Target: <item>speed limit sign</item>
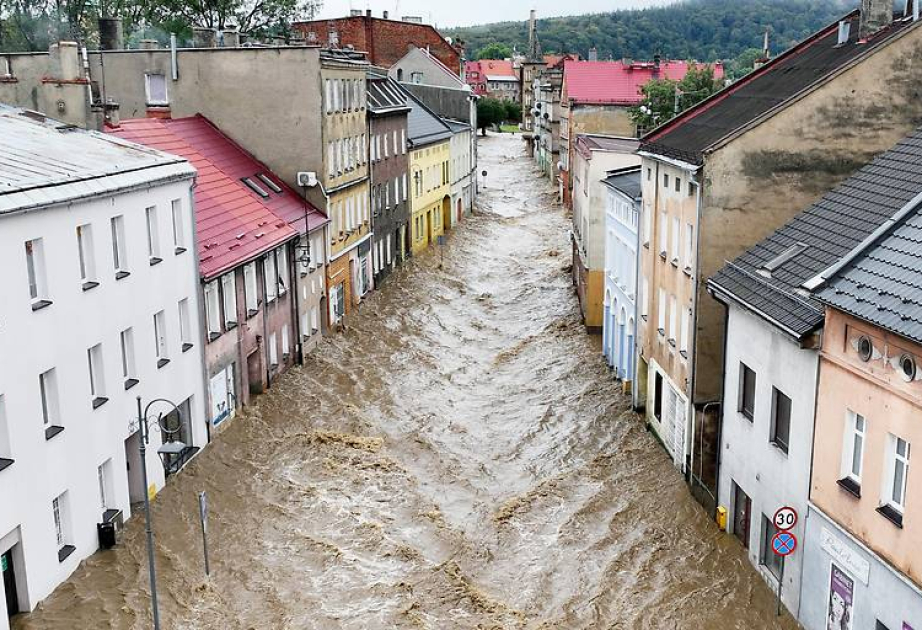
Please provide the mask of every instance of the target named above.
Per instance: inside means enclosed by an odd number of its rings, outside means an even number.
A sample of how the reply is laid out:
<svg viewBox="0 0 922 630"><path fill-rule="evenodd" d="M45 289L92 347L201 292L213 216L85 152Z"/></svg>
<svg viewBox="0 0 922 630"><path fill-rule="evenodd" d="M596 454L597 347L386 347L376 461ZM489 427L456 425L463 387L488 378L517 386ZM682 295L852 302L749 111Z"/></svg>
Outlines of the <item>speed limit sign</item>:
<svg viewBox="0 0 922 630"><path fill-rule="evenodd" d="M782 507L775 512L773 519L773 523L778 531L787 531L793 529L796 525L798 521L798 513L793 507Z"/></svg>

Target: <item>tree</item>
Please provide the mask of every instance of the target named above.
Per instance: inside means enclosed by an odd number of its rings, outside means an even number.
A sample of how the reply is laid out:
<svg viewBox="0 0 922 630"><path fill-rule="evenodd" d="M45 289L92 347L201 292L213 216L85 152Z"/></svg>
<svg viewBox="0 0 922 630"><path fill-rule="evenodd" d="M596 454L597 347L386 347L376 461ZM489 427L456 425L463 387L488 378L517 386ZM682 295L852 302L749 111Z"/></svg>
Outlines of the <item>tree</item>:
<svg viewBox="0 0 922 630"><path fill-rule="evenodd" d="M748 48L731 61L726 64L727 77L735 81L741 78L753 70L756 61L763 57L763 50L758 48Z"/></svg>
<svg viewBox="0 0 922 630"><path fill-rule="evenodd" d="M681 82L667 79L652 80L641 88L643 99L641 105L630 109L629 113L636 127L640 130L650 130L688 109L717 92L721 87L720 81L715 80L713 68L709 66L699 67L692 65Z"/></svg>
<svg viewBox="0 0 922 630"><path fill-rule="evenodd" d="M178 18L190 26L195 26L222 29L235 24L242 32L250 34L287 34L291 23L300 20L312 19L322 6L322 0L152 0L155 24Z"/></svg>
<svg viewBox="0 0 922 630"><path fill-rule="evenodd" d="M483 135L486 135L486 128L501 124L506 119L506 108L503 102L497 99L489 98L481 98L477 104L477 109L478 127L483 131Z"/></svg>
<svg viewBox="0 0 922 630"><path fill-rule="evenodd" d="M505 111L505 121L514 122L519 123L522 119L522 107L518 102L509 100L503 103Z"/></svg>
<svg viewBox="0 0 922 630"><path fill-rule="evenodd" d="M500 60L510 58L512 55L512 50L508 45L492 42L481 49L477 57L479 59L485 59Z"/></svg>

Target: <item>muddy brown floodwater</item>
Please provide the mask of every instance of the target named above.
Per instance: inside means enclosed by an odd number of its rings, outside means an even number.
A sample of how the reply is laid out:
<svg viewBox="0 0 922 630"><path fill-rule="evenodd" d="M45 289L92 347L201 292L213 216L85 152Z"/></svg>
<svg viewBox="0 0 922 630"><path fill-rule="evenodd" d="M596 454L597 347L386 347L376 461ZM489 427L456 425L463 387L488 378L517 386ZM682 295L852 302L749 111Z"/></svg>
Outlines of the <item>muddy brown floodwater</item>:
<svg viewBox="0 0 922 630"><path fill-rule="evenodd" d="M622 395L602 359L598 342L583 331L568 274L567 218L525 156L520 138L505 136L481 141L481 168L490 171L478 214L449 233L441 270L437 250L414 258L367 300L345 334L326 339L304 368L290 371L157 497L154 512L164 630L477 629L794 628L789 618L775 618L773 594L749 565L738 542L716 530L690 497L681 478ZM134 518L119 549L94 555L34 613L17 621L16 630L147 629L150 623L142 518ZM211 512L212 579L203 578L195 493L208 490Z"/></svg>

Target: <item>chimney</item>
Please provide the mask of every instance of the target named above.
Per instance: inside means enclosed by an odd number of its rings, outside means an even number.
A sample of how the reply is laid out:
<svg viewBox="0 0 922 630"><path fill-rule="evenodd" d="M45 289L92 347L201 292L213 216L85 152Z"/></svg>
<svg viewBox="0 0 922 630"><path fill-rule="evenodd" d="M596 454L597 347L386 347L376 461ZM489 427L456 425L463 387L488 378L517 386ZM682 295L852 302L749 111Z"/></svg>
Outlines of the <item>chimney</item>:
<svg viewBox="0 0 922 630"><path fill-rule="evenodd" d="M360 9L351 9L350 13L350 17L360 17L363 15L363 11Z"/></svg>
<svg viewBox="0 0 922 630"><path fill-rule="evenodd" d="M389 20L389 13L388 11L384 11L383 14L383 19L387 20L388 18Z"/></svg>
<svg viewBox="0 0 922 630"><path fill-rule="evenodd" d="M155 39L142 39L139 43L139 48L142 50L155 50L159 48L159 42Z"/></svg>
<svg viewBox="0 0 922 630"><path fill-rule="evenodd" d="M52 70L54 79L60 79L66 81L74 81L83 78L81 71L81 65L79 61L78 46L77 42L67 41L61 41L55 43L50 46L49 56L51 61L50 68Z"/></svg>
<svg viewBox="0 0 922 630"><path fill-rule="evenodd" d="M98 24L100 36L100 50L120 50L124 48L123 35L123 26L121 18L109 17L99 17Z"/></svg>
<svg viewBox="0 0 922 630"><path fill-rule="evenodd" d="M656 53L653 60L654 66L655 69L659 70L662 61L660 53Z"/></svg>
<svg viewBox="0 0 922 630"><path fill-rule="evenodd" d="M193 37L193 48L214 48L216 44L216 32L214 29L205 27L192 27Z"/></svg>
<svg viewBox="0 0 922 630"><path fill-rule="evenodd" d="M859 31L859 39L864 40L892 22L893 20L893 4L892 0L861 0Z"/></svg>
<svg viewBox="0 0 922 630"><path fill-rule="evenodd" d="M843 20L839 22L838 29L838 35L837 46L841 46L845 45L848 41L850 36L851 24L848 20Z"/></svg>
<svg viewBox="0 0 922 630"><path fill-rule="evenodd" d="M372 16L372 11L371 9L367 9L366 12L366 16L367 18L371 18Z"/></svg>
<svg viewBox="0 0 922 630"><path fill-rule="evenodd" d="M222 30L221 38L223 48L235 48L239 47L239 30L234 26L233 28L226 28Z"/></svg>
<svg viewBox="0 0 922 630"><path fill-rule="evenodd" d="M588 60L591 61L598 61L598 53L597 48L593 47L589 49L589 55Z"/></svg>

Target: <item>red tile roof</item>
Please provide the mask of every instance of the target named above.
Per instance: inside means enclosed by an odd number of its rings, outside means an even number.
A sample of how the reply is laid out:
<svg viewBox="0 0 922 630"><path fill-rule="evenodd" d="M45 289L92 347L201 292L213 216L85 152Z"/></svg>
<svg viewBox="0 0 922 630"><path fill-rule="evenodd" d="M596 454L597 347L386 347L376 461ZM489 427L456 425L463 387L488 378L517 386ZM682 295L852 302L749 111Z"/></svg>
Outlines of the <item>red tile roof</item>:
<svg viewBox="0 0 922 630"><path fill-rule="evenodd" d="M501 60L482 60L478 62L481 71L484 75L501 77L518 78L518 76L511 61Z"/></svg>
<svg viewBox="0 0 922 630"><path fill-rule="evenodd" d="M566 60L564 66L564 79L567 97L571 101L584 104L636 105L642 101L641 88L652 79L668 79L681 81L689 70L689 64L684 61L662 61L657 68L653 62L634 62L626 65L623 61L578 61ZM723 78L723 67L720 63L713 65L715 78ZM697 68L704 68L708 64L698 64Z"/></svg>
<svg viewBox="0 0 922 630"><path fill-rule="evenodd" d="M106 129L108 133L188 159L199 172L195 189L195 210L201 274L204 279L211 279L260 255L295 237L302 230L306 209L311 229L324 224L327 219L270 171L202 116L180 119L139 119L122 121L119 127ZM270 195L265 200L241 181L242 176L250 178ZM263 173L283 191L279 194L254 176Z"/></svg>

